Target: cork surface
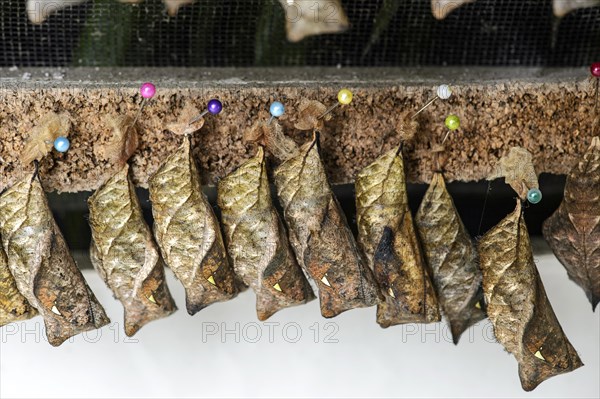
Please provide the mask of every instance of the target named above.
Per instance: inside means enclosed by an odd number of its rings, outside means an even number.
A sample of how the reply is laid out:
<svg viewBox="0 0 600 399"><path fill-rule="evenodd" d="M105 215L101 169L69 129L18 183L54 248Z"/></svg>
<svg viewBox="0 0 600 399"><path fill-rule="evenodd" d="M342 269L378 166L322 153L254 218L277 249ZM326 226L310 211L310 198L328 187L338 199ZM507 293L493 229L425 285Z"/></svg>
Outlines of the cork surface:
<svg viewBox="0 0 600 399"><path fill-rule="evenodd" d="M481 180L491 172L493 164L513 146L523 146L532 153L537 172L565 174L590 143L594 104L594 88L587 69L474 68L388 69L111 69L0 69L0 190L32 169L32 165L22 165L18 157L28 133L42 116L50 112L68 112L74 122L69 137L73 147L65 154L51 153L41 164L41 177L47 191L72 192L96 189L116 168L95 156L94 147L103 144L112 132L104 120L107 115L136 114L140 100L138 89L142 81L152 81L159 87L156 97L148 103L138 123L141 133L140 147L131 160L135 183L146 188L147 179L183 140L165 130L165 125L175 120L185 105L191 101L201 112L211 98L219 98L224 104L224 111L216 117L207 116L205 126L193 137L194 153L200 166L204 184L212 185L254 154L253 148L242 142L243 131L259 118L268 119L268 105L276 99L286 105L286 115L280 119L286 133L299 143L307 141L312 134L294 129L299 101L303 98L316 99L328 105L335 104L337 91L344 86L354 90L354 101L350 105L337 108L321 133L323 157L331 182L335 184L353 182L357 172L399 141L394 129L400 112L416 110L434 95L437 84L449 83L455 92L449 101L437 101L417 118L421 125L414 141L405 148L408 178L412 182L430 181L433 169L431 146L445 135L444 118L451 113L458 115L462 123L460 130L450 135L446 175L449 180Z"/></svg>

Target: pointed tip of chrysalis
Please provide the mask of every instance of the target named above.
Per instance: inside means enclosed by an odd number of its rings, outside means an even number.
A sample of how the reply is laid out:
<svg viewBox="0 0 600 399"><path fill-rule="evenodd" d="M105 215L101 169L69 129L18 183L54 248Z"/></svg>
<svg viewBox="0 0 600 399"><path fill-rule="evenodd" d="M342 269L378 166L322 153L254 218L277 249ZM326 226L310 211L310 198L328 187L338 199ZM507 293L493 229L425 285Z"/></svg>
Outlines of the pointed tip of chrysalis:
<svg viewBox="0 0 600 399"><path fill-rule="evenodd" d="M592 311L595 312L597 307L598 303L600 303L600 296L593 296L592 294L591 303L592 307Z"/></svg>

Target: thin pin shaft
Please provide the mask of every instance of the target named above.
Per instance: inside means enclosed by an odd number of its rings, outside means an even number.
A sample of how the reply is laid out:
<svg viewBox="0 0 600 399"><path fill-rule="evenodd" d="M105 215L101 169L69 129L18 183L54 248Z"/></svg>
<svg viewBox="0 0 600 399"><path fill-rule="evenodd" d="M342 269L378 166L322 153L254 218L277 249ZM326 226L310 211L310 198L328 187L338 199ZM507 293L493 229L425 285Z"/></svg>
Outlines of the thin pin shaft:
<svg viewBox="0 0 600 399"><path fill-rule="evenodd" d="M334 110L341 104L338 102L327 109L324 113L320 115L317 119L321 119Z"/></svg>
<svg viewBox="0 0 600 399"><path fill-rule="evenodd" d="M210 110L204 110L203 112L196 117L191 120L188 124L190 125L198 121L204 117L209 111Z"/></svg>
<svg viewBox="0 0 600 399"><path fill-rule="evenodd" d="M593 123L592 132L592 136L595 136L595 132L597 127L600 122L599 104L600 78L596 78L595 93L595 109L594 114L595 114Z"/></svg>
<svg viewBox="0 0 600 399"><path fill-rule="evenodd" d="M449 129L448 131L444 137L441 143L443 145L446 140L448 137L451 131Z"/></svg>
<svg viewBox="0 0 600 399"><path fill-rule="evenodd" d="M434 98L427 103L410 118L413 119L415 118L422 112L432 104L438 99L439 99L439 96L436 95Z"/></svg>
<svg viewBox="0 0 600 399"><path fill-rule="evenodd" d="M145 97L142 102L141 106L136 115L130 127L136 124L140 117L147 103L147 101Z"/></svg>
<svg viewBox="0 0 600 399"><path fill-rule="evenodd" d="M272 115L269 119L268 123L266 124L269 125L270 125L275 118L276 117Z"/></svg>

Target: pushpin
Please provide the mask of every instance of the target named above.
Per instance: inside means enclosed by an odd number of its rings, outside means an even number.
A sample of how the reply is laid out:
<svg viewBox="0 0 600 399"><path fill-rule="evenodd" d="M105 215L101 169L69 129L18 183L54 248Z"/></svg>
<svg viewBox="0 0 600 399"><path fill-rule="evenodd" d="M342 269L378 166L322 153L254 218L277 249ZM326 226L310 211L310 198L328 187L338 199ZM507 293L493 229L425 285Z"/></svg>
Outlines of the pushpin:
<svg viewBox="0 0 600 399"><path fill-rule="evenodd" d="M67 152L70 147L70 142L68 138L64 136L59 136L61 137L56 138L53 144L54 148L59 152L63 153Z"/></svg>
<svg viewBox="0 0 600 399"><path fill-rule="evenodd" d="M353 93L348 89L341 89L338 93L337 97L338 101L337 103L333 105L329 108L322 114L317 119L321 119L330 113L339 106L342 105L347 105L351 103L353 99Z"/></svg>
<svg viewBox="0 0 600 399"><path fill-rule="evenodd" d="M535 204L539 203L542 199L542 195L541 191L537 188L533 188L529 190L528 189L527 198L527 199L530 203Z"/></svg>
<svg viewBox="0 0 600 399"><path fill-rule="evenodd" d="M443 141L442 139L442 144L445 142L451 132L457 130L460 126L460 119L458 116L454 115L449 115L445 120L445 125L448 129L448 131L444 137Z"/></svg>
<svg viewBox="0 0 600 399"><path fill-rule="evenodd" d="M206 115L206 114L211 113L212 115L216 115L220 113L222 111L223 107L222 103L217 99L212 99L208 102L207 109L203 111L203 112L189 122L189 126L190 125L198 121Z"/></svg>
<svg viewBox="0 0 600 399"><path fill-rule="evenodd" d="M269 109L271 116L268 123L269 124L276 118L277 118L283 115L285 111L285 107L284 106L281 102L276 101L271 104Z"/></svg>
<svg viewBox="0 0 600 399"><path fill-rule="evenodd" d="M156 86L149 82L147 82L142 85L140 89L140 93L143 98L140 108L136 116L132 125L135 125L148 101L153 98L156 93Z"/></svg>
<svg viewBox="0 0 600 399"><path fill-rule="evenodd" d="M452 91L449 86L444 84L439 86L436 91L436 95L433 99L428 102L410 118L414 119L417 116L436 101L437 100L439 99L446 100L450 98L452 94Z"/></svg>

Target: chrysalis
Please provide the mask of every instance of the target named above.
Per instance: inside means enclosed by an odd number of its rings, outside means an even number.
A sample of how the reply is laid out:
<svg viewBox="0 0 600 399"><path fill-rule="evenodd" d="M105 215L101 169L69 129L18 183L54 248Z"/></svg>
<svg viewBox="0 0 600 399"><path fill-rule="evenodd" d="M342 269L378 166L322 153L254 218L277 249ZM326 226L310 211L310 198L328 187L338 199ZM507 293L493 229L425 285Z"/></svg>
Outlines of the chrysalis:
<svg viewBox="0 0 600 399"><path fill-rule="evenodd" d="M31 306L27 300L19 291L15 280L10 271L7 258L3 248L0 245L0 327L9 323L28 319L37 315L37 311Z"/></svg>
<svg viewBox="0 0 600 399"><path fill-rule="evenodd" d="M543 230L544 236L557 257L567 270L569 277L583 289L591 303L594 311L600 299L600 137L594 137L590 146L580 162L573 168L568 176L564 192L564 199L554 214L544 223Z"/></svg>
<svg viewBox="0 0 600 399"><path fill-rule="evenodd" d="M285 12L287 39L291 42L299 42L308 36L335 33L343 32L348 28L349 24L348 19L342 7L340 0L279 0Z"/></svg>
<svg viewBox="0 0 600 399"><path fill-rule="evenodd" d="M150 197L153 207L155 237L167 264L185 287L187 310L191 316L212 303L229 300L237 294L237 284L233 270L229 263L218 221L201 188L199 174L190 149L190 138L186 136L178 150L167 158L165 162L151 178L149 182Z"/></svg>
<svg viewBox="0 0 600 399"><path fill-rule="evenodd" d="M14 277L19 291L44 319L48 341L54 346L58 346L70 337L83 332L99 328L109 323L109 319L89 288L71 255L64 239L55 222L36 171L33 176L27 175L3 193L0 197L0 233L8 260L8 265Z"/></svg>
<svg viewBox="0 0 600 399"><path fill-rule="evenodd" d="M360 254L345 217L329 185L320 156L318 134L314 134L313 140L301 147L299 153L283 163L275 170L275 182L279 198L284 210L284 216L289 228L290 241L299 263L318 286L321 305L321 312L324 317L333 317L349 309L375 305L380 295L373 276Z"/></svg>
<svg viewBox="0 0 600 399"><path fill-rule="evenodd" d="M105 182L88 200L90 215L89 220L92 233L92 241L90 251L93 265L125 309L125 333L131 337L143 326L151 321L165 317L177 310L165 281L164 265L149 228L143 218L141 208L132 183L129 178L129 165L125 164L120 171Z"/></svg>
<svg viewBox="0 0 600 399"><path fill-rule="evenodd" d="M236 272L248 286L254 290L257 297L256 306L258 317L262 322L281 309L305 303L314 298L311 288L295 258L287 238L286 230L278 215L272 202L263 149L259 147L257 155L246 162L235 171L219 182L218 191L219 205L221 209L228 250Z"/></svg>
<svg viewBox="0 0 600 399"><path fill-rule="evenodd" d="M530 391L534 389L543 381L553 376L574 370L583 365L578 355L566 337L549 302L533 259L529 238L522 211L521 203L518 198L515 210L487 233L483 237L479 243L479 249L485 299L487 304L487 312L497 339L519 362L519 374L523 390Z"/></svg>
<svg viewBox="0 0 600 399"><path fill-rule="evenodd" d="M553 12L556 17L561 18L565 16L569 13L578 9L583 8L587 8L594 7L600 5L600 0L553 0L552 6L553 8Z"/></svg>
<svg viewBox="0 0 600 399"><path fill-rule="evenodd" d="M386 153L360 172L356 179L357 222L359 233L359 244L366 257L384 296L385 300L377 306L377 322L383 327L406 323L419 322L427 323L440 321L440 316L437 299L421 251L416 235L406 193L404 166L400 148L398 147Z"/></svg>
<svg viewBox="0 0 600 399"><path fill-rule="evenodd" d="M431 5L432 13L435 18L439 20L445 19L451 12L465 4L472 3L477 0L432 0Z"/></svg>
<svg viewBox="0 0 600 399"><path fill-rule="evenodd" d="M485 318L483 296L481 288L482 276L478 266L478 257L475 247L458 214L451 196L447 190L444 178L442 173L434 173L433 178L416 215L416 223L423 247L426 260L432 272L432 279L437 292L441 307L450 325L454 343L458 343L461 334L470 326Z"/></svg>

